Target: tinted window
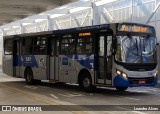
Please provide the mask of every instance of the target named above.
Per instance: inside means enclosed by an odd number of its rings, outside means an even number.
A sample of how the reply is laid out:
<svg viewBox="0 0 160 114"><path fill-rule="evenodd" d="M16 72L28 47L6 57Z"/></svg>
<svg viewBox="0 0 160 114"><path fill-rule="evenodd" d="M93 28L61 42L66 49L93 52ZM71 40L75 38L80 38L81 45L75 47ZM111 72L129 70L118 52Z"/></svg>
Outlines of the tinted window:
<svg viewBox="0 0 160 114"><path fill-rule="evenodd" d="M72 35L64 35L63 37L62 35L61 46L61 53L64 54L71 54L75 53L75 40Z"/></svg>
<svg viewBox="0 0 160 114"><path fill-rule="evenodd" d="M91 36L86 36L88 37L84 36L86 37L78 37L77 43L76 50L78 54L89 54L93 52L93 44L92 40L93 40Z"/></svg>
<svg viewBox="0 0 160 114"><path fill-rule="evenodd" d="M7 39L6 41L5 39L4 46L4 53L7 54L12 54L13 52L13 40L11 39Z"/></svg>
<svg viewBox="0 0 160 114"><path fill-rule="evenodd" d="M44 37L36 37L38 38L34 38L34 54L38 54L41 55L46 54L46 38Z"/></svg>
<svg viewBox="0 0 160 114"><path fill-rule="evenodd" d="M22 48L24 48L22 50L23 54L33 54L33 39L31 38L24 38L23 40L23 44Z"/></svg>

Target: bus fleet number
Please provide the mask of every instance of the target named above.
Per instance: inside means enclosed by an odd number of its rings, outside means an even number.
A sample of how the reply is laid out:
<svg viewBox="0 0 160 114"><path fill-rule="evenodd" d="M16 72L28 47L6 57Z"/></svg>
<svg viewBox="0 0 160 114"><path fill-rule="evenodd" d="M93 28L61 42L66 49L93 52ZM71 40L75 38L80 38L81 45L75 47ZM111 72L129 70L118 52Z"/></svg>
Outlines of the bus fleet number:
<svg viewBox="0 0 160 114"><path fill-rule="evenodd" d="M26 57L26 61L28 62L31 61L31 57Z"/></svg>

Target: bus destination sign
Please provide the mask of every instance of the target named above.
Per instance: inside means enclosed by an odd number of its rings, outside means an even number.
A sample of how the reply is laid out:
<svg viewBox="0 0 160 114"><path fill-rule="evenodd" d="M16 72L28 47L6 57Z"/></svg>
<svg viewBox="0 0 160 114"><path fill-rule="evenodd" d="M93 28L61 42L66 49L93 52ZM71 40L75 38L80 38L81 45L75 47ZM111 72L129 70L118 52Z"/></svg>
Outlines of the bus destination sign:
<svg viewBox="0 0 160 114"><path fill-rule="evenodd" d="M92 34L89 32L85 32L87 33L79 33L79 36L90 36Z"/></svg>
<svg viewBox="0 0 160 114"><path fill-rule="evenodd" d="M140 26L136 25L119 25L118 27L118 31L131 32L136 32L147 33L151 33L151 31L149 27Z"/></svg>

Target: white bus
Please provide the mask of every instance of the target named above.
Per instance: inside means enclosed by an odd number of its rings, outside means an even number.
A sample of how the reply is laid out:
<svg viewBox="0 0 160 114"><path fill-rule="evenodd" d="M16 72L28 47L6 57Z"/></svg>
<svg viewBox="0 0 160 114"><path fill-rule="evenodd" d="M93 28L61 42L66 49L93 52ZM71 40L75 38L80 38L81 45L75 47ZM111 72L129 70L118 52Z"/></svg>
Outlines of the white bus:
<svg viewBox="0 0 160 114"><path fill-rule="evenodd" d="M30 33L17 35L7 36L4 37L4 43L3 66L3 72L8 75L15 77L21 77L26 79L27 84L33 84L42 80L47 80L57 82L74 83L79 84L80 87L88 91L92 90L94 87L99 86L115 87L117 90L122 91L126 90L128 87L147 86L155 86L157 83L157 71L156 41L156 36L154 27L147 25L140 24L134 23L115 23L111 24L107 24L91 26L68 29L51 31L35 33Z"/></svg>

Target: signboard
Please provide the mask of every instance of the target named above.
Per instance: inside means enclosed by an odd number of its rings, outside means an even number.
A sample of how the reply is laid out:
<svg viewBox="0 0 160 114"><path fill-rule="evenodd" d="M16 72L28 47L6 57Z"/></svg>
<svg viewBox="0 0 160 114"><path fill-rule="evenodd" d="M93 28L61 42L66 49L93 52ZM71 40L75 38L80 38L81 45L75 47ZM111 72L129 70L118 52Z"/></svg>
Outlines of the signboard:
<svg viewBox="0 0 160 114"><path fill-rule="evenodd" d="M79 33L79 36L90 36L92 34L90 32L87 32L83 33Z"/></svg>
<svg viewBox="0 0 160 114"><path fill-rule="evenodd" d="M118 27L118 31L124 32L122 31L127 32L134 32L147 33L153 33L153 28L144 26L136 25L130 25L120 24Z"/></svg>

